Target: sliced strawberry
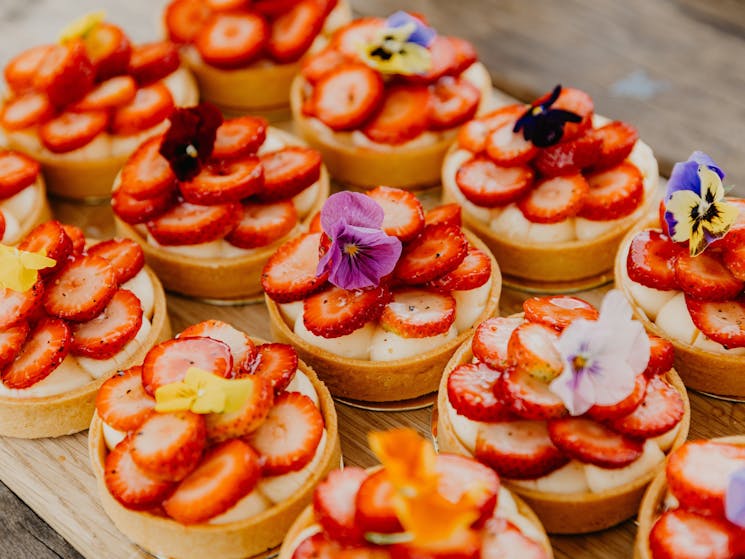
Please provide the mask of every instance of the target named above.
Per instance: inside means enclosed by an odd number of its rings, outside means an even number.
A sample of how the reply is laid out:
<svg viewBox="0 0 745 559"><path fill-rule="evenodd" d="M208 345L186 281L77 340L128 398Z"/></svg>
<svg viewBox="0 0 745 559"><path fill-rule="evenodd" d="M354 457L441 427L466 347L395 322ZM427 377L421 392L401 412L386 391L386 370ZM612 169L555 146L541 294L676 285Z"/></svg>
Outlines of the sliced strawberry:
<svg viewBox="0 0 745 559"><path fill-rule="evenodd" d="M437 206L427 211L424 216L425 225L447 225L461 227L462 223L461 210L461 205L454 203L450 203Z"/></svg>
<svg viewBox="0 0 745 559"><path fill-rule="evenodd" d="M601 127L593 129L589 134L601 140L601 148L599 157L593 164L593 169L604 169L616 166L627 158L633 149L638 139L638 132L633 126L621 121L613 121Z"/></svg>
<svg viewBox="0 0 745 559"><path fill-rule="evenodd" d="M448 398L450 403L458 414L475 421L483 421L487 422L511 419L512 415L510 411L495 394L495 388L502 373L482 363L467 363L456 367L450 374L447 381Z"/></svg>
<svg viewBox="0 0 745 559"><path fill-rule="evenodd" d="M630 414L642 403L645 398L647 385L647 376L640 374L635 377L635 384L631 394L616 404L608 405L593 405L587 412L587 416L597 421L604 421L610 419L616 419Z"/></svg>
<svg viewBox="0 0 745 559"><path fill-rule="evenodd" d="M539 180L528 194L517 202L517 206L528 220L535 223L558 223L576 215L581 212L587 198L589 190L588 184L581 174L571 175Z"/></svg>
<svg viewBox="0 0 745 559"><path fill-rule="evenodd" d="M93 65L96 81L102 82L116 76L127 73L132 52L132 45L128 37L120 27L103 21L86 33L83 39L87 56Z"/></svg>
<svg viewBox="0 0 745 559"><path fill-rule="evenodd" d="M356 497L363 482L367 479L368 475L366 471L357 467L345 467L344 469L331 471L326 479L317 486L313 496L313 507L316 518L325 533L333 540L343 544L355 544L363 541L363 532L361 526L355 521L356 511Z"/></svg>
<svg viewBox="0 0 745 559"><path fill-rule="evenodd" d="M258 376L253 376L244 379L251 387L242 406L237 410L229 412L209 414L206 418L207 436L211 442L221 442L234 438L245 437L257 430L267 419L274 401L274 397L271 385L265 378Z"/></svg>
<svg viewBox="0 0 745 559"><path fill-rule="evenodd" d="M4 105L0 114L0 122L4 128L10 131L22 130L39 124L51 118L54 114L54 109L50 103L48 97L43 93L32 91L8 100Z"/></svg>
<svg viewBox="0 0 745 559"><path fill-rule="evenodd" d="M531 142L525 139L521 132L515 132L514 129L517 118L505 119L503 122L495 126L486 137L485 146L487 154L492 161L501 166L511 167L526 164L535 158L539 152L538 148Z"/></svg>
<svg viewBox="0 0 745 559"><path fill-rule="evenodd" d="M429 122L428 116L432 100L432 96L427 86L409 85L395 85L386 88L380 109L374 115L362 128L362 132L374 142L394 145L404 143L415 138L427 130Z"/></svg>
<svg viewBox="0 0 745 559"><path fill-rule="evenodd" d="M85 47L81 41L74 40L63 44L55 45L52 50L46 53L38 67L34 72L34 87L48 96L50 102L57 107L63 107L79 100L93 87L95 70L85 51Z"/></svg>
<svg viewBox="0 0 745 559"><path fill-rule="evenodd" d="M262 287L269 297L279 303L286 303L303 299L326 283L328 276L327 272L318 276L316 272L319 260L318 250L321 233L308 233L291 240L281 246L269 259L262 273Z"/></svg>
<svg viewBox="0 0 745 559"><path fill-rule="evenodd" d="M406 242L417 236L424 227L424 212L421 204L414 194L403 190L381 186L366 193L380 205L384 212L384 218L382 226L383 231L389 235L398 237L402 242Z"/></svg>
<svg viewBox="0 0 745 559"><path fill-rule="evenodd" d="M534 179L534 173L530 167L524 166L503 167L484 157L476 157L463 164L457 171L455 178L457 184L462 193L470 202L483 207L494 207L506 205L517 200L530 190Z"/></svg>
<svg viewBox="0 0 745 559"><path fill-rule="evenodd" d="M576 297L565 295L554 296L532 297L522 302L526 320L546 325L558 331L562 330L577 319L591 320L597 320L599 316L597 309L587 302Z"/></svg>
<svg viewBox="0 0 745 559"><path fill-rule="evenodd" d="M294 377L298 367L298 356L294 348L290 345L278 343L261 344L257 349L254 357L246 356L242 362L240 376L249 375L256 375L266 379L277 394L286 389Z"/></svg>
<svg viewBox="0 0 745 559"><path fill-rule="evenodd" d="M650 344L650 358L647 367L643 373L648 377L663 375L673 367L674 357L674 348L671 342L663 338L652 335L648 335Z"/></svg>
<svg viewBox="0 0 745 559"><path fill-rule="evenodd" d="M0 369L5 368L15 359L29 334L29 326L27 322L22 322L0 331Z"/></svg>
<svg viewBox="0 0 745 559"><path fill-rule="evenodd" d="M297 392L284 392L277 397L264 422L248 437L248 441L262 455L262 474L266 476L280 475L288 472L300 470L313 459L324 430L324 421L319 409L309 397Z"/></svg>
<svg viewBox="0 0 745 559"><path fill-rule="evenodd" d="M636 438L649 438L658 436L670 430L682 419L684 412L683 399L676 389L658 376L648 380L645 397L641 404L630 414L612 421L609 425L614 431Z"/></svg>
<svg viewBox="0 0 745 559"><path fill-rule="evenodd" d="M260 477L260 458L252 448L240 439L234 439L215 446L208 451L200 463L178 486L171 496L161 503L167 514L182 524L189 525L202 523L230 509L240 500L254 489Z"/></svg>
<svg viewBox="0 0 745 559"><path fill-rule="evenodd" d="M119 431L130 432L138 428L147 417L153 412L155 404L154 398L146 393L142 385L141 366L136 366L124 371L119 371L103 383L96 396L96 409L99 416L106 424Z"/></svg>
<svg viewBox="0 0 745 559"><path fill-rule="evenodd" d="M313 149L291 145L280 150L261 155L260 159L264 172L264 184L258 195L261 200L267 202L290 198L295 196L319 180L321 172L322 162L320 153Z"/></svg>
<svg viewBox="0 0 745 559"><path fill-rule="evenodd" d="M223 11L230 11L245 8L248 0L206 0L206 4L209 9L216 12Z"/></svg>
<svg viewBox="0 0 745 559"><path fill-rule="evenodd" d="M510 374L517 374L521 372L527 373L544 382L548 382L560 374L563 369L563 361L557 347L559 336L554 329L539 323L525 322L519 326L512 332L507 345L508 358L511 364L517 371Z"/></svg>
<svg viewBox="0 0 745 559"><path fill-rule="evenodd" d="M136 83L132 77L128 76L116 76L105 81L99 84L82 99L69 108L75 112L80 112L115 109L128 104L135 98L137 87Z"/></svg>
<svg viewBox="0 0 745 559"><path fill-rule="evenodd" d="M479 552L481 544L481 536L479 532L473 529L459 529L447 535L443 535L436 539L431 539L417 543L401 543L390 546L391 554L391 559L479 559Z"/></svg>
<svg viewBox="0 0 745 559"><path fill-rule="evenodd" d="M6 387L14 389L22 389L27 388L44 379L52 373L66 357L69 351L71 338L70 329L64 321L54 318L44 318L31 330L13 362L0 373L0 378Z"/></svg>
<svg viewBox="0 0 745 559"><path fill-rule="evenodd" d="M547 425L549 437L556 447L567 456L585 463L593 464L603 468L612 469L621 468L631 463L640 457L643 451L643 442L621 435L594 421L579 417L570 417L550 420Z"/></svg>
<svg viewBox="0 0 745 559"><path fill-rule="evenodd" d="M514 330L523 323L522 318L510 317L491 317L477 326L472 342L472 350L475 357L480 361L499 371L504 371L509 364L508 343Z"/></svg>
<svg viewBox="0 0 745 559"><path fill-rule="evenodd" d="M228 323L219 320L211 319L191 325L183 330L178 336L179 338L192 337L208 337L225 343L229 346L233 360L233 373L238 374L241 369L241 363L245 360L252 360L256 355L256 348L251 338L246 334L236 329Z"/></svg>
<svg viewBox="0 0 745 559"><path fill-rule="evenodd" d="M168 193L173 190L176 184L176 178L167 160L159 153L162 137L158 136L148 140L138 147L124 166L121 174L120 191L138 200L144 200L157 198Z"/></svg>
<svg viewBox="0 0 745 559"><path fill-rule="evenodd" d="M199 244L223 238L234 229L241 218L242 208L239 203L230 203L206 206L182 202L154 219L147 223L147 228L156 241L164 245L190 245Z"/></svg>
<svg viewBox="0 0 745 559"><path fill-rule="evenodd" d="M722 253L722 261L733 276L740 280L745 281L745 242L739 246L735 247L727 246Z"/></svg>
<svg viewBox="0 0 745 559"><path fill-rule="evenodd" d="M563 139L568 140L579 136L585 131L592 127L592 120L594 113L594 104L591 97L586 93L576 88L564 87L561 91L557 101L553 104L553 108L570 111L582 117L582 121L578 123L565 123L564 128Z"/></svg>
<svg viewBox="0 0 745 559"><path fill-rule="evenodd" d="M54 220L40 224L30 231L18 246L19 250L43 254L56 261L57 265L52 268L46 268L39 271L42 276L46 276L61 269L64 265L67 258L72 252L73 246L70 238L65 231L64 226L58 221Z"/></svg>
<svg viewBox="0 0 745 559"><path fill-rule="evenodd" d="M116 191L112 194L112 208L115 214L126 223L133 224L145 223L160 216L178 203L175 188L153 198L147 199L141 201L127 194L120 189Z"/></svg>
<svg viewBox="0 0 745 559"><path fill-rule="evenodd" d="M649 548L654 559L730 559L735 557L736 541L738 536L731 524L719 519L706 517L681 509L664 512L656 521L649 534Z"/></svg>
<svg viewBox="0 0 745 559"><path fill-rule="evenodd" d="M128 104L121 107L114 112L111 124L111 130L116 134L126 135L133 134L151 128L165 120L170 115L174 108L174 101L169 89L162 82L158 82L138 89L133 100Z"/></svg>
<svg viewBox="0 0 745 559"><path fill-rule="evenodd" d="M137 45L132 52L129 64L128 72L138 83L142 87L155 83L173 73L181 65L177 46L167 41L162 41Z"/></svg>
<svg viewBox="0 0 745 559"><path fill-rule="evenodd" d="M240 159L219 162L204 166L198 174L191 180L180 184L181 193L187 203L204 205L224 204L231 202L237 202L260 191L264 183L264 169L257 156L247 156Z"/></svg>
<svg viewBox="0 0 745 559"><path fill-rule="evenodd" d="M645 230L635 235L631 243L627 257L627 272L630 279L648 287L664 290L670 290L679 289L675 275L675 261L684 253L684 248L674 242L667 236L657 231L651 230Z"/></svg>
<svg viewBox="0 0 745 559"><path fill-rule="evenodd" d="M352 547L342 544L330 539L327 535L322 532L318 532L300 542L292 555L292 559L333 559L342 557L345 559L391 559L391 555L385 547L357 544Z"/></svg>
<svg viewBox="0 0 745 559"><path fill-rule="evenodd" d="M211 11L208 5L202 0L172 0L167 6L164 13L163 19L168 35L169 39L177 43L191 43L199 33L209 18Z"/></svg>
<svg viewBox="0 0 745 559"><path fill-rule="evenodd" d="M473 118L478 109L481 98L481 92L465 78L446 76L437 81L432 87L432 101L430 107L429 120L430 128L434 130L444 130L459 126Z"/></svg>
<svg viewBox="0 0 745 559"><path fill-rule="evenodd" d="M341 66L352 60L334 48L328 47L321 51L304 59L301 68L301 74L310 84L316 84L324 77Z"/></svg>
<svg viewBox="0 0 745 559"><path fill-rule="evenodd" d="M325 19L325 15L322 6L315 0L301 0L289 10L272 21L270 33L266 47L268 53L274 61L281 63L289 63L297 60L306 53L323 27Z"/></svg>
<svg viewBox="0 0 745 559"><path fill-rule="evenodd" d="M472 458L454 454L442 453L436 457L435 468L438 474L438 492L449 501L455 503L460 501L466 493L472 496L472 505L479 510L480 516L474 523L474 527L480 527L493 515L500 489L500 483L497 474L490 468L478 462Z"/></svg>
<svg viewBox="0 0 745 559"><path fill-rule="evenodd" d="M209 65L222 69L233 69L246 66L259 57L267 42L270 32L266 21L258 15L246 12L237 12L233 13L215 13L207 21L197 36L194 43L202 58Z"/></svg>
<svg viewBox="0 0 745 559"><path fill-rule="evenodd" d="M686 295L685 299L687 308L693 322L707 337L721 344L726 348L745 347L745 299L741 297L730 301L701 301Z"/></svg>
<svg viewBox="0 0 745 559"><path fill-rule="evenodd" d="M86 243L85 235L82 229L74 225L68 224L60 224L65 233L70 239L72 243L72 249L71 254L76 257L81 255L85 251Z"/></svg>
<svg viewBox="0 0 745 559"><path fill-rule="evenodd" d="M481 426L478 432L475 449L475 458L492 468L501 476L514 479L532 479L544 476L568 463L569 459L563 456L550 439L545 421L531 421L520 420L496 422Z"/></svg>
<svg viewBox="0 0 745 559"><path fill-rule="evenodd" d="M84 322L92 319L101 313L111 300L118 288L117 275L113 266L104 258L93 255L84 255L66 263L57 274L48 280L44 297L44 307L49 314L67 320Z"/></svg>
<svg viewBox="0 0 745 559"><path fill-rule="evenodd" d="M514 123L526 110L524 105L517 104L502 107L485 115L470 121L461 128L458 134L458 144L465 149L477 154L485 150L487 138L491 132L510 122Z"/></svg>
<svg viewBox="0 0 745 559"><path fill-rule="evenodd" d="M694 257L684 251L675 261L675 276L677 284L686 294L692 298L710 301L724 301L736 298L739 293L745 288L745 282L734 277L720 259L715 255L707 252Z"/></svg>
<svg viewBox="0 0 745 559"><path fill-rule="evenodd" d="M375 39L381 29L385 24L385 20L381 18L371 17L364 17L352 21L352 22L336 31L330 42L331 47L349 57L358 58L360 45L368 44ZM272 0L264 0L266 4Z"/></svg>
<svg viewBox="0 0 745 559"><path fill-rule="evenodd" d="M443 35L437 35L428 47L431 61L429 70L426 73L401 76L407 81L417 84L433 84L444 76L456 74L456 70L462 63L459 59L459 54L456 50L456 45L447 37Z"/></svg>
<svg viewBox="0 0 745 559"><path fill-rule="evenodd" d="M639 170L633 163L623 162L616 166L605 170L592 173L586 175L587 182L590 188L579 214L586 219L602 221L616 219L627 216L637 209L642 202L644 197L643 178Z"/></svg>
<svg viewBox="0 0 745 559"><path fill-rule="evenodd" d="M602 147L602 139L591 134L585 134L574 139L564 141L552 146L540 150L534 162L537 169L542 175L549 177L575 175L594 164L600 156Z"/></svg>
<svg viewBox="0 0 745 559"><path fill-rule="evenodd" d="M493 519L487 524L481 549L481 559L549 559L549 555L539 543L523 534L520 529L510 522L498 517Z"/></svg>
<svg viewBox="0 0 745 559"><path fill-rule="evenodd" d="M567 412L562 400L549 389L549 385L536 377L525 368L509 368L502 375L497 389L504 403L517 415L525 419L538 420L543 420L563 417Z"/></svg>
<svg viewBox="0 0 745 559"><path fill-rule="evenodd" d="M426 283L456 269L466 257L469 247L467 239L459 227L445 225L435 225L425 227L421 235L406 245L394 271L396 278L407 284L414 285Z"/></svg>
<svg viewBox="0 0 745 559"><path fill-rule="evenodd" d="M4 68L4 77L10 89L17 93L26 91L34 87L37 72L47 57L51 55L56 49L57 45L41 45L25 50L11 59Z"/></svg>
<svg viewBox="0 0 745 559"><path fill-rule="evenodd" d="M127 343L134 339L141 326L143 314L141 303L135 294L125 289L119 289L100 314L89 321L72 325L72 343L70 352L74 355L81 355L95 359L109 359L121 351Z"/></svg>
<svg viewBox="0 0 745 559"><path fill-rule="evenodd" d="M428 286L444 291L461 291L474 289L483 285L488 281L491 276L491 259L487 254L480 250L473 247L470 247L466 256L459 266L454 270L428 283Z"/></svg>
<svg viewBox="0 0 745 559"><path fill-rule="evenodd" d="M28 186L32 185L39 178L40 167L39 163L25 155L17 152L5 151L0 151L0 199L8 198L16 194Z"/></svg>
<svg viewBox="0 0 745 559"><path fill-rule="evenodd" d="M380 74L365 65L357 63L351 63L339 66L322 76L315 85L312 96L309 100L309 106L315 116L332 129L338 131L356 129L369 119L382 103L384 92L384 85Z"/></svg>
<svg viewBox="0 0 745 559"><path fill-rule="evenodd" d="M364 480L360 486L355 499L355 522L363 532L390 533L402 532L404 530L398 517L393 503L396 493L396 489L385 470L381 470L372 474Z"/></svg>
<svg viewBox="0 0 745 559"><path fill-rule="evenodd" d="M206 446L205 417L188 411L169 413L156 413L149 415L138 428L132 439L130 450L131 456L137 466L143 470L149 477L166 481L180 481L185 477L198 465Z"/></svg>
<svg viewBox="0 0 745 559"><path fill-rule="evenodd" d="M116 273L117 281L119 286L135 276L144 267L145 261L143 250L134 240L126 239L112 239L97 243L88 249L89 254L100 256L110 262Z"/></svg>
<svg viewBox="0 0 745 559"><path fill-rule="evenodd" d="M285 200L276 202L262 203L249 202L243 203L243 211L242 218L236 227L225 239L230 243L238 247L248 249L268 246L289 233L294 229L298 221L297 211L291 200Z"/></svg>
<svg viewBox="0 0 745 559"><path fill-rule="evenodd" d="M434 336L448 332L455 319L455 299L448 293L439 293L432 290L410 288L394 289L392 298L385 307L379 319L381 327L402 337L411 338L420 338Z"/></svg>
<svg viewBox="0 0 745 559"><path fill-rule="evenodd" d="M321 218L320 211L317 211L313 216L308 226L308 231L311 233L323 233L321 222Z"/></svg>
<svg viewBox="0 0 745 559"><path fill-rule="evenodd" d="M120 504L129 509L136 510L147 510L156 506L173 491L174 483L167 481L158 480L147 475L133 460L131 451L133 440L131 436L121 441L107 456L105 461L104 482L109 492Z"/></svg>
<svg viewBox="0 0 745 559"><path fill-rule="evenodd" d="M446 38L456 53L456 65L449 70L448 75L458 76L478 60L478 56L475 47L469 42L462 38L447 36Z"/></svg>
<svg viewBox="0 0 745 559"><path fill-rule="evenodd" d="M66 153L82 147L90 143L96 136L105 131L108 124L108 114L102 111L81 113L66 112L42 124L39 128L39 136L44 146L53 153Z"/></svg>
<svg viewBox="0 0 745 559"><path fill-rule="evenodd" d="M391 294L384 286L380 286L364 290L356 290L350 291L335 286L331 286L321 291L308 297L303 301L303 321L306 328L313 334L327 338L334 338L349 334L360 328L369 321L378 319L384 311L386 305L390 299Z"/></svg>
<svg viewBox="0 0 745 559"><path fill-rule="evenodd" d="M255 154L266 138L266 132L268 124L265 119L258 117L245 116L224 121L217 130L216 138L211 157L217 160L230 159Z"/></svg>
<svg viewBox="0 0 745 559"><path fill-rule="evenodd" d="M255 0L251 2L251 8L260 14L271 17L276 17L288 11L296 4L302 0ZM224 2L227 0L217 0L217 2ZM208 0L209 2L213 0Z"/></svg>
<svg viewBox="0 0 745 559"><path fill-rule="evenodd" d="M6 288L0 288L0 329L5 329L20 322L34 314L41 305L44 289L43 281L39 280L28 291L22 292L16 291Z"/></svg>

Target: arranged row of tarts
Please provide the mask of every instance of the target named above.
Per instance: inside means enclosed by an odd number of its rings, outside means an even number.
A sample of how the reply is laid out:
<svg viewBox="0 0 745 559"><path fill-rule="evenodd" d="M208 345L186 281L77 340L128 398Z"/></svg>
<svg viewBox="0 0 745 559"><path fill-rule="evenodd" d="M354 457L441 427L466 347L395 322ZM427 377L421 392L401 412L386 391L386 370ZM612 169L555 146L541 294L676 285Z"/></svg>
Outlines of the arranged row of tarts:
<svg viewBox="0 0 745 559"><path fill-rule="evenodd" d="M421 17L403 13L349 22L348 6L328 0L240 1L174 0L163 17L169 40L134 47L121 29L94 16L81 19L56 44L28 50L8 63L0 126L10 149L0 153L0 284L0 435L27 438L54 437L89 429L91 460L105 511L128 537L153 554L175 557L254 557L282 544L282 557L551 557L546 533L582 533L605 529L634 515L646 489L636 553L642 558L688 557L687 540L708 557L739 557L738 533L745 525L745 458L739 440L686 443L691 412L684 386L728 397L745 398L745 214L743 202L725 197L723 171L703 152L676 166L662 202L657 195L658 164L630 125L595 115L592 99L580 90L558 87L530 105L495 102L487 73L468 42L436 34ZM408 429L370 435L383 468L335 470L342 456L332 395L367 402L400 401L437 392L436 437L442 455ZM258 340L218 320L199 322L171 338L163 288L207 300L242 302L264 294L275 344ZM598 309L578 298L560 295L527 299L521 315L497 318L502 274L560 288L606 274L615 266L616 286ZM51 219L42 172L54 194L81 199L111 196L118 238L88 240L81 229ZM302 139L268 125L268 120L289 106ZM426 210L412 190L443 184L442 204ZM364 191L330 193L329 178Z"/></svg>

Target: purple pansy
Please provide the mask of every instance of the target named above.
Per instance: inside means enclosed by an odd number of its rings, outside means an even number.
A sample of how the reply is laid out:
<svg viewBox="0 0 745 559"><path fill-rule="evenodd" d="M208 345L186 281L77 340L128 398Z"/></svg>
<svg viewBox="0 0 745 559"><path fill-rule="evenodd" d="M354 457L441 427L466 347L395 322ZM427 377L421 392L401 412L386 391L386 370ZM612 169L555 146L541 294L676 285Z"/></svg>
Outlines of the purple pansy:
<svg viewBox="0 0 745 559"><path fill-rule="evenodd" d="M516 134L522 130L524 138L533 143L536 147L545 148L559 143L563 136L565 124L569 122L577 123L582 121L581 116L573 112L552 107L559 97L562 89L561 85L557 85L549 95L542 97L533 103L520 117L516 122L513 130Z"/></svg>
<svg viewBox="0 0 745 559"><path fill-rule="evenodd" d="M725 515L728 520L741 528L745 528L745 467L732 473L729 479L725 495Z"/></svg>
<svg viewBox="0 0 745 559"><path fill-rule="evenodd" d="M429 47L436 37L437 33L433 28L426 25L419 19L403 11L397 11L386 19L386 27L393 28L398 28L413 24L413 30L406 42L417 44L425 48Z"/></svg>
<svg viewBox="0 0 745 559"><path fill-rule="evenodd" d="M340 192L329 197L321 211L321 226L331 240L331 245L318 264L317 275L329 272L329 282L338 287L349 290L378 286L381 279L392 272L400 256L402 247L399 238L387 235L381 228L385 214L379 204L366 195L349 192Z"/></svg>

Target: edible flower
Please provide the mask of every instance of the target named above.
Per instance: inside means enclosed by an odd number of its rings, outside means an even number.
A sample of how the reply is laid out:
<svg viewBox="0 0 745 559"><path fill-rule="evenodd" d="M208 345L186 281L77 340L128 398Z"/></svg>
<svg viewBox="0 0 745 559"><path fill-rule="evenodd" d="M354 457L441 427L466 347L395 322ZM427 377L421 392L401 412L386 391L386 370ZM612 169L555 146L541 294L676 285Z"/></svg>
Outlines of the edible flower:
<svg viewBox="0 0 745 559"><path fill-rule="evenodd" d="M718 165L705 153L696 150L686 162L676 162L669 180L664 200L665 210L664 216L672 240L676 242L688 242L691 257L701 254L711 242L725 236L738 217L738 208L724 199L725 191L722 180L726 176Z"/></svg>
<svg viewBox="0 0 745 559"><path fill-rule="evenodd" d="M431 53L428 48L437 36L434 29L426 25L419 19L403 11L398 11L389 17L382 28L378 31L370 42L361 44L359 50L360 55L363 62L382 73L407 75L427 73L431 69L432 63Z"/></svg>
<svg viewBox="0 0 745 559"><path fill-rule="evenodd" d="M105 20L106 14L104 11L96 11L82 16L72 22L60 32L59 42L63 44L78 39L82 39Z"/></svg>
<svg viewBox="0 0 745 559"><path fill-rule="evenodd" d="M328 271L330 283L340 288L350 290L378 286L382 278L392 272L400 256L402 247L399 238L387 235L381 228L384 217L383 209L371 198L362 194L344 191L334 194L327 199L321 211L321 223L323 230L331 240L330 247L320 260L317 269L318 277Z"/></svg>
<svg viewBox="0 0 745 559"><path fill-rule="evenodd" d="M558 84L551 93L536 100L517 120L513 129L516 134L522 130L524 139L531 142L537 147L545 148L559 143L563 136L565 124L569 122L578 123L582 120L581 116L573 112L552 107L561 94L562 86Z"/></svg>
<svg viewBox="0 0 745 559"><path fill-rule="evenodd" d="M155 411L163 413L179 411L190 411L198 414L221 413L230 413L240 410L249 397L255 385L250 379L226 379L204 370L191 366L187 371L183 381L171 383L158 388L155 393L156 404Z"/></svg>
<svg viewBox="0 0 745 559"><path fill-rule="evenodd" d="M649 340L641 323L632 319L632 309L619 290L611 290L603 300L598 321L576 319L560 335L557 345L563 364L563 371L550 383L550 390L562 400L572 416L582 415L595 404L604 406L613 405L628 397L634 389L636 376L644 371L650 358L650 347Z"/></svg>
<svg viewBox="0 0 745 559"><path fill-rule="evenodd" d="M162 141L159 152L169 163L174 173L179 180L186 181L191 179L198 174L203 164L207 162L213 151L216 138L217 131L223 120L221 113L215 106L204 101L195 107L175 109L169 118L171 124Z"/></svg>
<svg viewBox="0 0 745 559"><path fill-rule="evenodd" d="M732 473L729 478L725 494L725 515L728 520L741 528L745 528L745 467Z"/></svg>
<svg viewBox="0 0 745 559"><path fill-rule="evenodd" d="M39 253L24 251L5 245L0 245L0 287L20 292L28 291L38 281L38 270L53 267L57 264L55 260Z"/></svg>

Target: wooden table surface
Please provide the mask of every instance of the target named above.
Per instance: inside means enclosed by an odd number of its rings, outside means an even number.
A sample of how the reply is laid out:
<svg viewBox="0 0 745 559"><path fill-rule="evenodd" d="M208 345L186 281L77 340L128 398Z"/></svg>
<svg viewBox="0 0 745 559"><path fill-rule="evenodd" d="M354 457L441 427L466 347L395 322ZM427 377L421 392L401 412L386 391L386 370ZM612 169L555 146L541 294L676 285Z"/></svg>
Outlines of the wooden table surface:
<svg viewBox="0 0 745 559"><path fill-rule="evenodd" d="M745 3L734 0L562 0L350 0L358 15L383 15L400 8L421 12L441 31L473 40L497 87L525 101L559 83L579 87L591 94L600 113L632 122L658 155L663 172L668 172L673 162L684 159L695 149L704 149L724 167L740 195L745 195L745 157L740 156L745 140ZM111 20L121 25L138 40L156 37L162 0L0 0L0 62L2 66L17 51L57 36L60 27L75 16L96 9L106 9ZM79 554L9 490L0 483L0 558L80 558ZM369 429L407 424L429 433L430 410L394 413L366 412L338 405L343 448L347 463L365 466L374 463L363 436ZM205 318L221 318L256 336L269 337L267 316L263 306L215 307L170 295L168 303L174 331ZM635 525L631 520L616 528L588 537L552 537L557 559L630 557ZM745 407L692 394L692 437L719 436L745 432ZM83 207L57 201L54 208L60 219L85 226L91 236L111 234L111 213L107 207ZM501 300L503 314L518 308L525 294L507 291ZM599 291L588 295L597 302Z"/></svg>

